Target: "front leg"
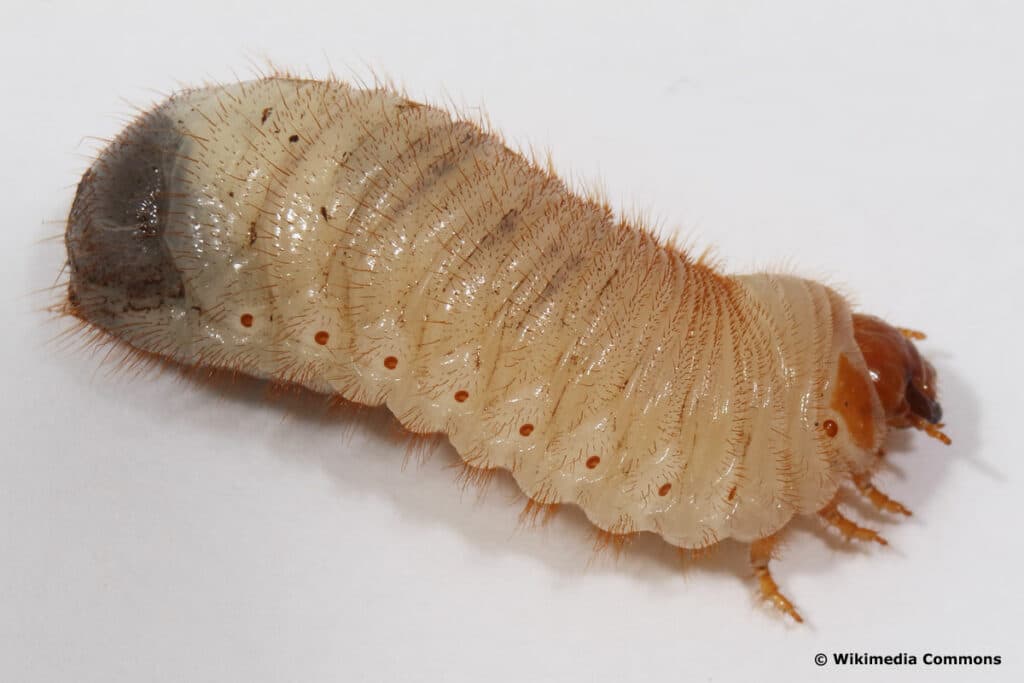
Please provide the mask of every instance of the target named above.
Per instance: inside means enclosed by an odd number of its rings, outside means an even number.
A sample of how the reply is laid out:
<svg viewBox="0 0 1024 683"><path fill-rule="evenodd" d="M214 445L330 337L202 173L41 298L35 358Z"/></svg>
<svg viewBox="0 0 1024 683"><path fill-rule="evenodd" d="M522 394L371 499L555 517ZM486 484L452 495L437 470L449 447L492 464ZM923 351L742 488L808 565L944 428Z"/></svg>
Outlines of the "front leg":
<svg viewBox="0 0 1024 683"><path fill-rule="evenodd" d="M787 614L799 623L803 623L803 619L791 602L780 591L772 576L768 565L772 557L772 552L777 540L777 536L773 535L758 540L750 544L750 562L759 583L759 590L763 599L771 601L778 609Z"/></svg>

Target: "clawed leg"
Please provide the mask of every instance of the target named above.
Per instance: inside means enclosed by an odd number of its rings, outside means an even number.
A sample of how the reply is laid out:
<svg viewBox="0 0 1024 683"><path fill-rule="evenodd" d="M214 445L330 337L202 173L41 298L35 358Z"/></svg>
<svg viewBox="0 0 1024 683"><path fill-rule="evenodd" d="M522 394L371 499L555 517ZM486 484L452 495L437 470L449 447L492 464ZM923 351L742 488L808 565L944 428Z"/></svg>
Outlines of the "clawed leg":
<svg viewBox="0 0 1024 683"><path fill-rule="evenodd" d="M927 338L927 335L923 332L916 330L908 328L897 328L901 335L908 339L913 340L923 340Z"/></svg>
<svg viewBox="0 0 1024 683"><path fill-rule="evenodd" d="M752 542L750 549L750 563L758 580L760 593L764 599L769 600L780 610L787 614L800 624L804 621L793 605L780 591L770 572L768 565L771 558L771 553L776 541L774 535Z"/></svg>
<svg viewBox="0 0 1024 683"><path fill-rule="evenodd" d="M902 504L896 501L877 489L870 479L869 475L858 475L854 474L852 478L854 484L858 491L878 510L883 511L911 516L912 512Z"/></svg>
<svg viewBox="0 0 1024 683"><path fill-rule="evenodd" d="M908 418L912 426L919 430L924 431L927 435L940 441L946 445L951 445L952 441L948 435L941 431L942 424L933 424L918 415L912 415Z"/></svg>
<svg viewBox="0 0 1024 683"><path fill-rule="evenodd" d="M819 511L819 516L829 525L837 529L848 540L855 540L874 541L882 545L889 545L887 541L875 531L858 525L844 516L839 510L835 499Z"/></svg>

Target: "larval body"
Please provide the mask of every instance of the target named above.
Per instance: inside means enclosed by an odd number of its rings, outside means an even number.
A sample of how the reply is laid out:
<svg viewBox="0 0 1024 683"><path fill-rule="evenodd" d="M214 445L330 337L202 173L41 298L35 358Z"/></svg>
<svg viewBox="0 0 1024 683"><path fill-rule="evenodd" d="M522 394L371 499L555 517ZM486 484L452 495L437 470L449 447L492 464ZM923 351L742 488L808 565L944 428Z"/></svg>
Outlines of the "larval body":
<svg viewBox="0 0 1024 683"><path fill-rule="evenodd" d="M131 345L191 364L211 364L262 377L294 382L362 404L384 404L413 432L445 432L461 456L474 467L508 469L526 494L540 503L577 503L596 526L614 533L653 531L681 548L699 548L729 537L749 542L770 535L798 514L814 514L834 498L843 475L867 470L886 433L884 410L875 396L855 408L872 429L857 429L833 397L842 357L855 374L867 376L846 301L824 285L786 275L724 276L612 215L606 205L571 193L557 178L505 147L498 138L437 108L414 103L388 89L358 90L340 83L275 78L178 94L147 115L128 142L166 151L153 166L165 184L162 271L180 272L180 287L150 291L128 311L111 292L121 336ZM821 429L828 419L840 425L837 436ZM75 207L89 210L88 195Z"/></svg>

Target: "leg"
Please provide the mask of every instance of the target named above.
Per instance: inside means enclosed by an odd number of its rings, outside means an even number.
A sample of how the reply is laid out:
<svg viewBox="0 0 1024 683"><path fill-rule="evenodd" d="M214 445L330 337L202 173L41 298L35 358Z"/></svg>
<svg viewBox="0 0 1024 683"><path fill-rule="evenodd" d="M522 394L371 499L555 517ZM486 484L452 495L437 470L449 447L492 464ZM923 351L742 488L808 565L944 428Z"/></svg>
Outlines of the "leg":
<svg viewBox="0 0 1024 683"><path fill-rule="evenodd" d="M933 424L921 417L913 414L909 419L912 426L917 429L925 432L929 436L938 440L947 445L951 445L952 441L948 435L941 431L942 424Z"/></svg>
<svg viewBox="0 0 1024 683"><path fill-rule="evenodd" d="M853 482L860 494L870 501L876 509L883 511L911 516L911 511L903 505L896 501L877 489L870 479L869 474L858 475L854 474L852 478Z"/></svg>
<svg viewBox="0 0 1024 683"><path fill-rule="evenodd" d="M926 339L926 333L917 330L906 328L896 328L906 339L915 340L922 340Z"/></svg>
<svg viewBox="0 0 1024 683"><path fill-rule="evenodd" d="M759 583L759 589L763 599L770 600L777 608L791 617L798 623L802 623L803 619L791 603L780 591L772 576L768 565L771 558L771 553L776 541L774 535L754 541L750 547L750 562Z"/></svg>
<svg viewBox="0 0 1024 683"><path fill-rule="evenodd" d="M837 502L835 499L819 511L819 515L828 525L838 529L847 540L857 539L856 540L874 541L882 545L888 545L887 541L874 530L862 527L845 517L838 509Z"/></svg>

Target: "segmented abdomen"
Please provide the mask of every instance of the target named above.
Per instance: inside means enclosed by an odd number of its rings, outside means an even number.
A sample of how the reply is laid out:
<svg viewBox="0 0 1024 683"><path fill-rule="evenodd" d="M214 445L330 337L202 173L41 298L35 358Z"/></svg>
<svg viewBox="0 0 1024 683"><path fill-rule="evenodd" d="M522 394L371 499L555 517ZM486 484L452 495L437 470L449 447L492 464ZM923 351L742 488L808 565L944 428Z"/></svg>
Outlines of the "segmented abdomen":
<svg viewBox="0 0 1024 683"><path fill-rule="evenodd" d="M605 205L570 193L558 179L505 147L499 139L438 109L413 103L389 90L359 91L339 83L273 79L197 91L173 98L161 109L186 135L175 170L167 242L182 273L191 309L183 312L178 333L183 360L227 364L252 374L294 381L365 404L385 403L409 430L446 433L462 457L474 467L510 469L524 492L541 503L577 502L596 525L612 532L654 531L681 547L699 547L729 536L750 541L782 527L795 512L815 511L833 498L842 458L818 428L837 353L855 349L846 302L822 285L794 278L763 275L725 277L614 217Z"/></svg>

